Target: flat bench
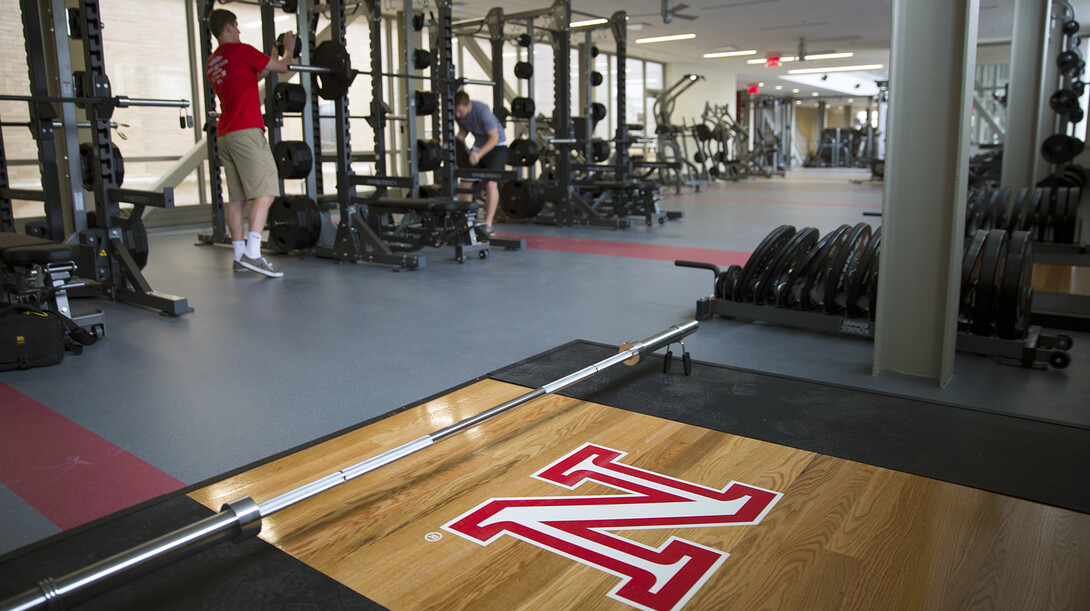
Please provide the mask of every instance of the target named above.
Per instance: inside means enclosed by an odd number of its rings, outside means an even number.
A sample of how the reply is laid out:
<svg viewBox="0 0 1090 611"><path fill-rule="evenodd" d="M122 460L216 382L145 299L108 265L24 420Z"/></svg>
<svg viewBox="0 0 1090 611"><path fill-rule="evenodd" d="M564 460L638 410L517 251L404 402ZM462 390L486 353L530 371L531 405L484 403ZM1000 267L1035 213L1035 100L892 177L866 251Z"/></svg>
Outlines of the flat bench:
<svg viewBox="0 0 1090 611"><path fill-rule="evenodd" d="M367 204L370 212L391 213L411 211L421 213L469 213L477 210L478 204L474 201L468 201L445 199L423 198L404 198L384 197Z"/></svg>
<svg viewBox="0 0 1090 611"><path fill-rule="evenodd" d="M43 265L74 260L76 253L76 247L33 236L9 232L0 232L0 256L8 263L12 265L23 265L38 264Z"/></svg>

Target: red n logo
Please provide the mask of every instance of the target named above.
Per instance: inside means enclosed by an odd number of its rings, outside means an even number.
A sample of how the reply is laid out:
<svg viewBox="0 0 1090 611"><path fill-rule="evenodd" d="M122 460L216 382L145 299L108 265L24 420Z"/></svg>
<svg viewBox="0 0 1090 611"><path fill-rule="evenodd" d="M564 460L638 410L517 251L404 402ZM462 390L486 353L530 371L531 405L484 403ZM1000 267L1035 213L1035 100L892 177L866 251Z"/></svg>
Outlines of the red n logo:
<svg viewBox="0 0 1090 611"><path fill-rule="evenodd" d="M757 524L783 494L735 482L720 491L616 462L626 454L616 450L587 444L534 475L538 479L570 489L590 480L617 489L624 494L593 496L575 496L491 499L446 525L444 529L485 546L506 534L622 578L608 596L639 608L657 611L681 608L697 591L730 554L675 537L656 549L611 533L616 530Z"/></svg>

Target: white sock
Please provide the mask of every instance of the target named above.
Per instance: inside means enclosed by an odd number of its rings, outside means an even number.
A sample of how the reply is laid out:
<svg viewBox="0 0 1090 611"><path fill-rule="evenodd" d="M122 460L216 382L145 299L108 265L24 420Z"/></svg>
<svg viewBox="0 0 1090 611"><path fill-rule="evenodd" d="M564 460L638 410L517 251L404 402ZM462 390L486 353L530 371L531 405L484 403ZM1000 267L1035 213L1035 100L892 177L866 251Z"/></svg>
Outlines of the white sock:
<svg viewBox="0 0 1090 611"><path fill-rule="evenodd" d="M244 241L232 241L232 245L234 253L234 260L239 261L245 252L246 242Z"/></svg>
<svg viewBox="0 0 1090 611"><path fill-rule="evenodd" d="M246 256L255 259L259 258L261 256L260 252L260 248L262 236L260 233L249 232L246 241Z"/></svg>

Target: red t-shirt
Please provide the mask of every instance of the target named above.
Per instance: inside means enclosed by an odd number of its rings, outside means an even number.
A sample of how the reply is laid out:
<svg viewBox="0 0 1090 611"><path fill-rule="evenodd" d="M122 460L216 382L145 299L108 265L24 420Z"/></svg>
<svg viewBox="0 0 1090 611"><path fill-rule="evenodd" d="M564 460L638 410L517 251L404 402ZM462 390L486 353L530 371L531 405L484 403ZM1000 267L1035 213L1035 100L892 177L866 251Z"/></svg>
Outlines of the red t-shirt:
<svg viewBox="0 0 1090 611"><path fill-rule="evenodd" d="M215 52L210 56L206 65L206 73L221 104L221 113L217 125L217 135L222 136L233 131L251 128L264 128L258 92L258 75L268 65L269 57L251 45L243 43L226 43L219 45Z"/></svg>

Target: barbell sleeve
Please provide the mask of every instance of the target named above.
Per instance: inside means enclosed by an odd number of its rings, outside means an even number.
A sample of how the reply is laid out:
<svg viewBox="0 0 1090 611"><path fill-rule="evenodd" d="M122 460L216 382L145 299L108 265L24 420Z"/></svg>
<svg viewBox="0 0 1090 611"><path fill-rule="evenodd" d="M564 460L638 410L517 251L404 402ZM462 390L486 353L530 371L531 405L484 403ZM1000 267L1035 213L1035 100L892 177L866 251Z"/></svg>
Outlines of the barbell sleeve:
<svg viewBox="0 0 1090 611"><path fill-rule="evenodd" d="M0 603L0 607L5 611L27 611L35 609L58 609L79 603L172 562L242 534L244 526L243 519L253 522L257 506L251 502L246 511L237 510L228 505L219 513L158 538L77 570L57 579L47 578L39 582L37 589L28 591Z"/></svg>
<svg viewBox="0 0 1090 611"><path fill-rule="evenodd" d="M129 98L125 96L117 96L115 99L117 106L123 108L132 106L145 107L165 107L188 108L191 103L187 100L181 99L177 100L165 99Z"/></svg>
<svg viewBox="0 0 1090 611"><path fill-rule="evenodd" d="M495 81L484 80L468 79L461 78L459 79L455 79L459 82L466 84L477 85L494 86L496 85Z"/></svg>
<svg viewBox="0 0 1090 611"><path fill-rule="evenodd" d="M189 100L179 99L160 99L130 98L126 96L118 96L111 98L52 96L9 95L0 95L0 100L11 101L92 104L112 103L119 107L139 106L172 107L188 108L190 104Z"/></svg>
<svg viewBox="0 0 1090 611"><path fill-rule="evenodd" d="M559 391L620 363L635 365L641 356L680 340L696 331L700 323L695 320L676 325L643 340L624 343L616 354L494 407L350 466L307 483L259 504L247 497L225 504L220 513L55 579L49 578L40 581L37 588L0 602L0 611L24 611L62 607L86 600L139 576L228 539L241 539L255 535L260 531L263 518L429 447L440 440L542 396Z"/></svg>
<svg viewBox="0 0 1090 611"><path fill-rule="evenodd" d="M305 73L324 74L328 74L334 71L329 67L292 64L287 68L291 71Z"/></svg>

